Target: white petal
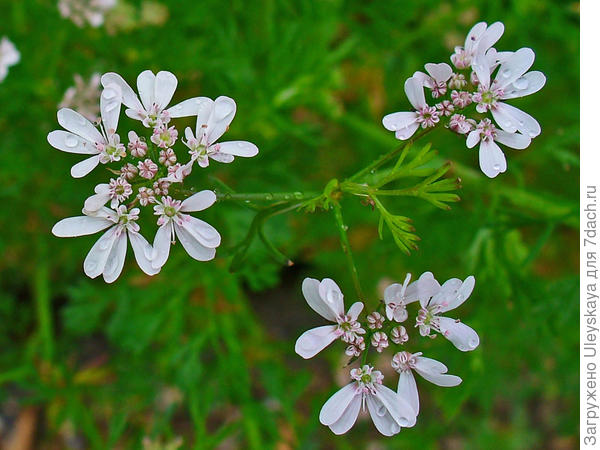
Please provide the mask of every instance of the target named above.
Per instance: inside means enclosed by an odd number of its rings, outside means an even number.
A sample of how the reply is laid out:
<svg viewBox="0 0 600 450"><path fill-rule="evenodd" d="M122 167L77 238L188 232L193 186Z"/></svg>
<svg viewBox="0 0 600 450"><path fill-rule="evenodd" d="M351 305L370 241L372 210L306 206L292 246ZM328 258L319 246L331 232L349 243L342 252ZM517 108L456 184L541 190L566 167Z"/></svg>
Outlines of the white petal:
<svg viewBox="0 0 600 450"><path fill-rule="evenodd" d="M254 144L249 142L243 141L230 141L228 142L223 142L215 145L219 145L219 152L231 155L237 156L248 157L252 157L258 154L258 147Z"/></svg>
<svg viewBox="0 0 600 450"><path fill-rule="evenodd" d="M423 86L431 89L434 85L434 81L431 76L419 71L417 71L411 76L414 78L418 79L419 81Z"/></svg>
<svg viewBox="0 0 600 450"><path fill-rule="evenodd" d="M366 394L366 402L369 413L378 431L385 436L392 436L400 432L401 428L399 424L394 419L385 406L378 397L370 394Z"/></svg>
<svg viewBox="0 0 600 450"><path fill-rule="evenodd" d="M101 194L96 194L89 197L85 200L84 205L84 209L87 211L96 211L106 204L110 199L110 194L106 193L99 193Z"/></svg>
<svg viewBox="0 0 600 450"><path fill-rule="evenodd" d="M423 300L421 301L427 302L439 291L441 287L438 281L436 280L431 272L424 272L416 282L417 286L417 292L416 296L418 300ZM409 289L407 289L407 298L408 294ZM409 288L413 285L411 284Z"/></svg>
<svg viewBox="0 0 600 450"><path fill-rule="evenodd" d="M296 353L305 359L311 358L332 343L337 337L335 333L336 325L327 325L308 330L301 335L296 341L295 348Z"/></svg>
<svg viewBox="0 0 600 450"><path fill-rule="evenodd" d="M383 385L376 385L376 396L388 410L390 414L399 425L405 427L412 427L416 422L416 418L417 414L407 401L402 398L394 391Z"/></svg>
<svg viewBox="0 0 600 450"><path fill-rule="evenodd" d="M104 142L104 139L102 135L90 121L80 114L73 110L68 108L61 108L57 114L57 118L60 125L67 130L93 143Z"/></svg>
<svg viewBox="0 0 600 450"><path fill-rule="evenodd" d="M487 22L479 22L473 26L466 37L464 49L469 51L474 48L474 45L476 45L487 28Z"/></svg>
<svg viewBox="0 0 600 450"><path fill-rule="evenodd" d="M153 252L152 246L147 241L140 233L129 231L128 232L129 239L137 262L142 271L148 275L156 275L160 270L160 268L153 268L151 260Z"/></svg>
<svg viewBox="0 0 600 450"><path fill-rule="evenodd" d="M196 136L200 139L204 134L208 132L208 125L214 110L214 104L215 102L211 99L206 98L199 102L196 109L197 118L196 123Z"/></svg>
<svg viewBox="0 0 600 450"><path fill-rule="evenodd" d="M347 315L351 317L353 321L354 320L357 320L358 317L362 311L365 305L361 302L354 302L356 303L352 304L347 313Z"/></svg>
<svg viewBox="0 0 600 450"><path fill-rule="evenodd" d="M406 94L412 106L417 110L423 108L427 106L424 95L423 86L417 78L412 77L407 79L404 86Z"/></svg>
<svg viewBox="0 0 600 450"><path fill-rule="evenodd" d="M225 96L219 96L214 103L212 113L208 121L208 126L207 130L208 144L212 144L224 134L235 116L236 110L236 104L234 100Z"/></svg>
<svg viewBox="0 0 600 450"><path fill-rule="evenodd" d="M511 84L516 80L523 76L529 69L532 65L535 59L535 54L531 48L521 48L504 61L500 67L496 76L495 80L498 84L498 88L503 88Z"/></svg>
<svg viewBox="0 0 600 450"><path fill-rule="evenodd" d="M140 111L144 109L133 89L131 87L121 76L115 73L111 72L104 74L101 78L101 82L104 88L105 87L113 83L118 85L121 89L122 101L127 107L136 111Z"/></svg>
<svg viewBox="0 0 600 450"><path fill-rule="evenodd" d="M117 227L115 226L107 230L93 246L87 255L84 261L84 272L91 278L95 278L104 272L105 266L114 244L117 238Z"/></svg>
<svg viewBox="0 0 600 450"><path fill-rule="evenodd" d="M455 345L455 347L462 351L473 351L479 344L479 337L473 329L463 323L447 317L439 317L440 329L444 336Z"/></svg>
<svg viewBox="0 0 600 450"><path fill-rule="evenodd" d="M160 269L166 262L169 255L171 244L171 237L172 223L167 223L158 228L153 244L152 265L153 269Z"/></svg>
<svg viewBox="0 0 600 450"><path fill-rule="evenodd" d="M482 48L485 52L491 47L499 40L502 35L504 31L504 26L502 22L495 22L488 27L482 34L477 45L477 49L479 52Z"/></svg>
<svg viewBox="0 0 600 450"><path fill-rule="evenodd" d="M510 85L505 88L501 98L504 99L520 98L537 92L546 84L546 77L542 72L536 71L531 71L516 80Z"/></svg>
<svg viewBox="0 0 600 450"><path fill-rule="evenodd" d="M214 160L223 163L229 163L233 162L235 158L233 155L222 153L218 152L220 153L209 153L209 157ZM219 144L214 144L217 145Z"/></svg>
<svg viewBox="0 0 600 450"><path fill-rule="evenodd" d="M439 83L448 81L452 75L453 72L452 67L445 63L439 63L437 64L433 63L424 64L426 69L433 79Z"/></svg>
<svg viewBox="0 0 600 450"><path fill-rule="evenodd" d="M419 124L415 121L415 122L411 124L404 128L400 129L395 132L395 137L398 139L402 140L406 140L410 138L417 130L419 128Z"/></svg>
<svg viewBox="0 0 600 450"><path fill-rule="evenodd" d="M356 383L352 382L339 390L327 400L321 409L319 416L319 419L322 424L328 426L338 421L351 403L355 397L362 398L359 392L356 388Z"/></svg>
<svg viewBox="0 0 600 450"><path fill-rule="evenodd" d="M118 278L122 271L125 261L127 246L127 236L125 232L122 232L117 238L108 257L103 273L104 282L110 283L114 282Z"/></svg>
<svg viewBox="0 0 600 450"><path fill-rule="evenodd" d="M482 172L487 176L491 178L495 178L498 174L506 171L507 166L505 157L502 151L494 141L490 140L481 141L479 152L479 162Z"/></svg>
<svg viewBox="0 0 600 450"><path fill-rule="evenodd" d="M221 237L217 230L209 224L201 220L191 216L187 216L181 225L175 225L176 228L179 227L183 228L190 236L195 241L196 241L204 247L211 249L217 248L221 242ZM214 251L213 256L214 258Z"/></svg>
<svg viewBox="0 0 600 450"><path fill-rule="evenodd" d="M505 131L501 130L497 130L496 133L495 141L502 144L514 149L524 149L528 147L531 143L531 138L520 133L509 133Z"/></svg>
<svg viewBox="0 0 600 450"><path fill-rule="evenodd" d="M71 217L63 219L55 224L51 233L58 237L73 237L93 234L112 226L114 222L98 217L79 216L75 217Z"/></svg>
<svg viewBox="0 0 600 450"><path fill-rule="evenodd" d="M212 104L212 100L206 97L195 97L183 101L171 107L167 111L171 118L177 118L193 116L197 115L202 104Z"/></svg>
<svg viewBox="0 0 600 450"><path fill-rule="evenodd" d="M116 133L121 107L121 102L122 96L121 89L118 84L112 83L105 87L100 97L100 105L102 121L104 126L105 132L109 135Z"/></svg>
<svg viewBox="0 0 600 450"><path fill-rule="evenodd" d="M199 261L208 261L214 259L216 252L215 247L208 248L196 239L196 236L191 233L186 229L176 224L175 229L176 234L180 242L188 254L193 258Z"/></svg>
<svg viewBox="0 0 600 450"><path fill-rule="evenodd" d="M411 370L406 370L399 373L399 378L397 392L399 396L403 399L410 405L418 416L419 410L419 397L416 382Z"/></svg>
<svg viewBox="0 0 600 450"><path fill-rule="evenodd" d="M307 302L312 309L320 315L330 321L335 322L338 314L337 312L332 310L330 306L321 298L319 291L320 282L318 280L310 278L305 278L302 284L302 292Z"/></svg>
<svg viewBox="0 0 600 450"><path fill-rule="evenodd" d="M361 395L355 395L352 399L350 403L346 408L340 418L335 422L329 425L329 427L334 434L338 435L346 433L355 423L361 408Z"/></svg>
<svg viewBox="0 0 600 450"><path fill-rule="evenodd" d="M140 98L145 110L149 111L155 101L154 95L155 87L155 76L152 71L146 70L138 75L137 80L137 85L138 91Z"/></svg>
<svg viewBox="0 0 600 450"><path fill-rule="evenodd" d="M99 163L100 155L95 155L76 164L71 168L71 175L75 178L79 178L83 177L92 171Z"/></svg>
<svg viewBox="0 0 600 450"><path fill-rule="evenodd" d="M182 212L193 212L205 210L215 203L216 199L216 196L214 192L210 190L203 190L189 197L182 202L181 209Z"/></svg>
<svg viewBox="0 0 600 450"><path fill-rule="evenodd" d="M393 131L397 131L406 128L416 123L417 116L415 112L397 112L386 115L382 120L384 127L388 130Z"/></svg>
<svg viewBox="0 0 600 450"><path fill-rule="evenodd" d="M466 145L468 148L472 148L479 143L480 139L480 134L479 130L473 130L468 134L466 142Z"/></svg>
<svg viewBox="0 0 600 450"><path fill-rule="evenodd" d="M332 280L328 278L324 278L321 282L319 286L319 292L320 296L323 300L336 315L337 316L344 314L344 310L343 295L340 289L336 283Z"/></svg>
<svg viewBox="0 0 600 450"><path fill-rule="evenodd" d="M441 312L445 312L454 309L458 307L468 299L472 292L474 288L475 283L475 279L473 276L469 276L462 282L458 285L453 295L452 295L447 298L446 305L442 307Z"/></svg>
<svg viewBox="0 0 600 450"><path fill-rule="evenodd" d="M55 130L48 134L47 139L51 146L59 150L70 153L81 154L98 154L98 151L93 142L69 132L61 130Z"/></svg>
<svg viewBox="0 0 600 450"><path fill-rule="evenodd" d="M154 101L160 110L164 110L173 97L178 82L176 77L173 73L166 71L161 71L156 74L154 89Z"/></svg>
<svg viewBox="0 0 600 450"><path fill-rule="evenodd" d="M450 303L453 302L458 294L457 294L463 283L460 279L456 278L452 278L443 283L443 284L435 295L431 299L429 306L437 305L441 306L443 311L446 311L451 308L447 308Z"/></svg>
<svg viewBox="0 0 600 450"><path fill-rule="evenodd" d="M447 373L448 369L444 364L439 361L429 358L417 355L414 359L415 359L415 365L421 372L428 373L436 373L443 374Z"/></svg>
<svg viewBox="0 0 600 450"><path fill-rule="evenodd" d="M432 383L444 387L453 387L459 385L462 381L461 377L446 374L447 370L446 366L439 362L429 358L421 357L417 356L415 359L415 369L423 378Z"/></svg>
<svg viewBox="0 0 600 450"><path fill-rule="evenodd" d="M500 102L491 111L494 119L502 129L508 132L513 132L518 131L527 136L533 138L537 136L541 133L541 128L537 120L528 114L506 103Z"/></svg>

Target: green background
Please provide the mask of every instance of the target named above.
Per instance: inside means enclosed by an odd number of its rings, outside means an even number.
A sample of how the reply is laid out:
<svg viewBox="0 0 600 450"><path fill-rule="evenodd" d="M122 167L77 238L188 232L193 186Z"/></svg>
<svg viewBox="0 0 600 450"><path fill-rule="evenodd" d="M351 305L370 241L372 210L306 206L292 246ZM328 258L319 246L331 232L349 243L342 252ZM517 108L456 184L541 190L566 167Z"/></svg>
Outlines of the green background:
<svg viewBox="0 0 600 450"><path fill-rule="evenodd" d="M0 1L4 18L0 34L11 38L22 55L0 87L0 349L0 414L4 436L28 410L34 418L36 448L140 448L144 436L165 442L181 435L184 448L396 448L419 449L502 448L575 448L578 443L578 274L579 3L566 1L284 1L164 1L169 16L163 24L147 23L139 1L124 1L101 28L79 27L60 17L54 0ZM293 353L294 340L304 329L323 324L302 299L300 288L303 277L336 279L351 302L354 294L331 212L293 213L268 221L267 236L297 264L283 269L257 241L240 272L230 273L228 250L244 238L254 213L236 204L218 204L200 216L220 230L224 241L213 263L196 263L177 246L160 274L149 279L136 267L130 250L123 275L111 286L83 275L82 262L97 236L61 240L50 235L51 226L61 218L78 214L85 198L106 176L100 168L82 180L71 179L68 168L80 158L53 150L46 142L47 132L58 128L55 109L76 74L116 71L132 84L142 69L169 70L180 79L175 101L198 95L234 97L239 110L226 138L252 140L261 150L257 157L227 165L212 162L207 172L241 192L320 191L329 179L347 177L398 143L379 123L384 114L410 108L403 91L404 80L427 62L448 62L454 45L460 45L473 23L503 21L507 29L497 48L510 51L527 45L537 53L534 69L544 71L549 82L538 94L510 102L538 118L543 132L526 151L506 150L509 170L492 181L479 173L476 150L467 150L462 139L441 129L426 137L439 152L438 161L452 160L450 176L462 178L461 201L446 212L415 198L389 200L389 209L411 218L421 241L410 257L399 251L387 231L379 241L376 213L353 198L342 202L362 284L371 302L377 301L379 284L432 270L440 280L473 274L478 281L473 296L460 310L460 317L479 332L482 345L474 352L462 353L440 339L422 344L425 354L440 360L465 381L457 388L444 389L419 380L421 411L417 425L390 439L379 436L370 420L360 421L346 436L336 437L317 420L320 407L345 379L339 343L308 362ZM215 185L204 173L195 178L196 189ZM386 371L389 387L397 379Z"/></svg>

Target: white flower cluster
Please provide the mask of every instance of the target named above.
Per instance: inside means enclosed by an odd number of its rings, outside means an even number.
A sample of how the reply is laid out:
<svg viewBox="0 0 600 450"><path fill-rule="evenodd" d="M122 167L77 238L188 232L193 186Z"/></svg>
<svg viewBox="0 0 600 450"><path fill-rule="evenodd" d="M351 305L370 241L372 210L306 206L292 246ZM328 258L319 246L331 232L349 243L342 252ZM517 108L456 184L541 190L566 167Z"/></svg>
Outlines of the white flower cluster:
<svg viewBox="0 0 600 450"><path fill-rule="evenodd" d="M221 96L214 100L204 97L191 98L169 108L178 80L172 73L163 71L155 74L148 70L141 73L137 78L138 95L117 73L108 73L101 76L102 92L100 99L100 122L97 126L80 114L66 107L58 111L58 122L65 130L56 130L48 133L48 142L55 148L64 152L82 154L89 157L71 167L71 175L76 178L84 177L100 164L109 165L108 170L116 176L94 188L95 193L84 202L83 216L64 218L53 227L53 234L60 237L82 236L108 229L91 249L84 262L84 273L93 278L102 274L105 282L112 282L118 278L124 265L128 235L138 266L149 275L155 275L167 261L171 245L177 237L188 254L196 260L205 261L213 259L221 240L219 233L211 225L188 214L207 209L216 201L216 195L210 190L201 191L185 199L177 199L178 187L192 171L195 161L201 167L208 167L209 158L226 163L232 162L235 156L251 157L258 153L258 147L246 141L216 142L227 130L235 115L237 104L230 98ZM188 160L180 164L174 148L180 134L171 119L197 116L195 133L188 127L185 131ZM158 227L152 246L140 233L138 222L141 207L153 207ZM126 106L126 116L141 122L148 131L148 136L140 136L133 130L127 131L128 143L122 143L117 128L122 105Z"/></svg>
<svg viewBox="0 0 600 450"><path fill-rule="evenodd" d="M380 353L392 343L404 347L409 338L406 328L400 324L408 319L407 305L418 301L420 306L415 323L421 336L436 337L438 332L462 351L471 351L479 346L479 337L473 329L458 320L441 315L458 307L468 299L474 288L475 280L471 275L463 281L453 278L440 285L430 272L425 272L417 281L410 283L410 273L402 284L392 284L385 289L381 312L375 311L366 316L367 332L358 320L363 308L363 302L356 302L345 313L343 293L332 279L317 280L308 278L302 283L302 292L309 306L320 315L334 324L318 327L307 331L298 338L295 347L295 352L306 359L314 356L338 338L348 344L345 354L351 357L351 363L362 356L362 365L350 371L352 382L335 393L323 406L320 413L320 421L336 434L343 434L353 426L361 409L368 411L376 427L383 435L390 436L399 432L401 428L415 425L419 409L419 398L413 370L428 381L440 386L451 387L461 383L461 378L447 374L448 369L441 362L422 356L422 352L410 353L404 350L396 352L392 359L392 368L400 374L396 391L383 385L383 374L367 363L368 345Z"/></svg>
<svg viewBox="0 0 600 450"><path fill-rule="evenodd" d="M58 7L61 17L68 18L79 27L83 27L86 23L94 27L100 27L104 22L105 14L116 6L118 0L59 0Z"/></svg>
<svg viewBox="0 0 600 450"><path fill-rule="evenodd" d="M545 85L546 76L538 71L527 72L534 62L535 54L530 48L522 48L514 52L509 51L499 52L493 46L504 33L504 24L497 22L491 25L482 22L475 25L468 34L463 47L456 47L451 59L455 69L445 63L424 65L427 73L417 72L405 82L405 92L415 111L391 113L383 118L383 124L386 129L394 131L397 138L403 140L409 139L419 128L430 128L441 124L458 134L465 136L467 148L472 148L479 143L479 165L484 174L491 178L506 171L507 165L505 157L498 143L514 149L523 149L529 146L531 140L541 133L540 125L533 117L504 101L529 95L538 91ZM433 105L428 105L423 88L429 89Z"/></svg>
<svg viewBox="0 0 600 450"><path fill-rule="evenodd" d="M3 37L0 41L0 83L4 80L8 74L8 68L16 64L20 61L20 53L12 42L7 37Z"/></svg>

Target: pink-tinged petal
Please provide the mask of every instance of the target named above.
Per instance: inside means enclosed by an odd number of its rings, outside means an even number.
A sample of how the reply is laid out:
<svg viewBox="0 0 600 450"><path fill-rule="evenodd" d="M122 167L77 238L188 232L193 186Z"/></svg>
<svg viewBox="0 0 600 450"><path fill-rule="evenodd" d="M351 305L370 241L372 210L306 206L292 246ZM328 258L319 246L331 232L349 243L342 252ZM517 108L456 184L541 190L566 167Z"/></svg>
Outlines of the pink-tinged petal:
<svg viewBox="0 0 600 450"><path fill-rule="evenodd" d="M160 268L156 268L152 267L152 262L151 260L153 252L152 246L148 242L140 233L128 231L129 238L134 254L136 261L143 272L151 276L160 272Z"/></svg>
<svg viewBox="0 0 600 450"><path fill-rule="evenodd" d="M396 392L383 385L376 385L376 392L375 396L380 400L383 405L398 424L403 427L411 427L415 425L417 414L407 401L399 396Z"/></svg>
<svg viewBox="0 0 600 450"><path fill-rule="evenodd" d="M453 387L459 385L462 381L461 377L446 374L447 370L446 366L435 360L428 358L416 356L415 359L415 371L426 380L441 387Z"/></svg>
<svg viewBox="0 0 600 450"><path fill-rule="evenodd" d="M463 281L457 278L452 278L443 283L443 284L435 295L431 299L428 306L432 306L436 305L441 306L442 310L446 311L449 304L454 301L458 291L461 288Z"/></svg>
<svg viewBox="0 0 600 450"><path fill-rule="evenodd" d="M407 79L404 86L406 95L410 102L413 107L418 110L427 106L425 99L423 87L422 83L416 78L412 77Z"/></svg>
<svg viewBox="0 0 600 450"><path fill-rule="evenodd" d="M516 80L522 77L529 69L532 66L535 59L535 54L531 48L521 48L504 61L500 67L496 76L495 81L498 83L498 87L502 89L507 86L511 85Z"/></svg>
<svg viewBox="0 0 600 450"><path fill-rule="evenodd" d="M356 387L356 383L352 382L339 390L329 398L322 408L319 415L319 419L322 424L328 426L338 421L342 416L352 402L357 397L360 401L361 397L360 393Z"/></svg>
<svg viewBox="0 0 600 450"><path fill-rule="evenodd" d="M193 239L203 246L212 249L217 248L221 242L221 237L217 230L209 224L201 220L191 216L187 216L181 224L175 226L182 228L190 234Z"/></svg>
<svg viewBox="0 0 600 450"><path fill-rule="evenodd" d="M61 108L57 114L57 118L60 125L67 130L93 143L100 142L104 142L104 139L102 135L90 121L80 114L73 110L68 108Z"/></svg>
<svg viewBox="0 0 600 450"><path fill-rule="evenodd" d="M343 434L350 430L355 423L359 414L361 405L361 395L355 395L339 419L335 422L329 425L329 427L335 435L339 435Z"/></svg>
<svg viewBox="0 0 600 450"><path fill-rule="evenodd" d="M100 98L100 106L102 121L104 126L105 132L109 135L116 133L119 118L121 109L121 103L122 95L120 87L115 82L106 86L102 92Z"/></svg>
<svg viewBox="0 0 600 450"><path fill-rule="evenodd" d="M440 329L441 333L461 351L473 351L479 344L479 336L472 328L461 322L447 317L438 317Z"/></svg>
<svg viewBox="0 0 600 450"><path fill-rule="evenodd" d="M308 330L301 335L296 341L295 348L296 353L305 359L311 358L329 345L338 337L335 332L337 326L333 325L327 325Z"/></svg>
<svg viewBox="0 0 600 450"><path fill-rule="evenodd" d="M167 223L158 228L158 229L154 239L152 257L152 269L160 269L166 262L170 253L172 225L171 223Z"/></svg>
<svg viewBox="0 0 600 450"><path fill-rule="evenodd" d="M502 22L496 22L492 24L483 32L477 45L478 50L483 48L485 52L491 47L499 40L502 35L504 31L504 26Z"/></svg>
<svg viewBox="0 0 600 450"><path fill-rule="evenodd" d="M462 282L458 285L452 295L449 295L446 301L441 310L441 312L445 312L454 309L458 307L468 299L472 292L474 288L475 283L475 279L473 276L469 276Z"/></svg>
<svg viewBox="0 0 600 450"><path fill-rule="evenodd" d="M146 70L138 75L137 80L137 85L139 96L143 105L145 110L149 111L155 101L154 95L155 87L155 80L156 78L152 71Z"/></svg>
<svg viewBox="0 0 600 450"><path fill-rule="evenodd" d="M90 154L88 155L98 154L98 151L93 142L69 132L61 130L56 130L48 133L47 140L51 146L59 150L70 153L81 154Z"/></svg>
<svg viewBox="0 0 600 450"><path fill-rule="evenodd" d="M506 171L507 167L505 156L499 146L492 140L481 141L479 153L479 163L482 171L487 177L493 178L497 176L498 174Z"/></svg>
<svg viewBox="0 0 600 450"><path fill-rule="evenodd" d="M469 133L466 141L466 145L468 148L472 148L476 146L480 141L480 131L478 130L474 130Z"/></svg>
<svg viewBox="0 0 600 450"><path fill-rule="evenodd" d="M326 278L321 281L319 288L319 292L320 296L323 300L336 315L336 317L344 314L344 297L338 285L332 279Z"/></svg>
<svg viewBox="0 0 600 450"><path fill-rule="evenodd" d="M200 109L202 104L212 104L212 100L206 97L195 97L183 101L171 107L167 111L171 118L177 118L195 116L197 115Z"/></svg>
<svg viewBox="0 0 600 450"><path fill-rule="evenodd" d="M438 281L436 280L431 272L424 272L420 277L415 283L417 292L416 295L416 299L426 303L436 294L438 293L441 287ZM412 285L412 283L407 290L407 293ZM411 296L412 299L412 293Z"/></svg>
<svg viewBox="0 0 600 450"><path fill-rule="evenodd" d="M154 90L154 101L160 110L164 110L171 100L177 87L178 82L176 77L173 73L166 71L159 71L155 77Z"/></svg>
<svg viewBox="0 0 600 450"><path fill-rule="evenodd" d="M446 82L449 80L453 73L452 67L445 63L429 63L424 65L427 71L435 81L439 82Z"/></svg>
<svg viewBox="0 0 600 450"><path fill-rule="evenodd" d="M106 231L92 247L84 260L84 273L91 278L95 278L104 272L106 263L118 236L117 227L112 227Z"/></svg>
<svg viewBox="0 0 600 450"><path fill-rule="evenodd" d="M352 320L357 320L365 305L361 302L354 302L356 303L352 304L347 313L347 315L351 317Z"/></svg>
<svg viewBox="0 0 600 450"><path fill-rule="evenodd" d="M419 403L419 398L418 391L415 378L411 370L407 370L400 372L399 377L397 392L397 394L409 404L418 416L420 406Z"/></svg>
<svg viewBox="0 0 600 450"><path fill-rule="evenodd" d="M100 155L95 155L76 164L72 167L70 173L75 178L80 178L85 176L91 172L99 163Z"/></svg>
<svg viewBox="0 0 600 450"><path fill-rule="evenodd" d="M198 104L198 107L196 112L197 116L196 127L196 135L199 139L206 133L208 133L208 126L212 116L215 105L213 100L208 98Z"/></svg>
<svg viewBox="0 0 600 450"><path fill-rule="evenodd" d="M367 408L375 426L380 433L385 436L392 436L400 432L401 428L399 424L394 419L390 413L378 397L367 393L366 400Z"/></svg>
<svg viewBox="0 0 600 450"><path fill-rule="evenodd" d="M216 195L213 191L209 190L203 190L189 197L181 203L181 212L193 212L205 210L214 204L216 200Z"/></svg>
<svg viewBox="0 0 600 450"><path fill-rule="evenodd" d="M141 109L137 110L131 109L127 109L125 110L125 114L130 118L135 120L142 121L146 117L143 113L143 107L140 102L140 105Z"/></svg>
<svg viewBox="0 0 600 450"><path fill-rule="evenodd" d="M124 266L127 247L127 237L126 233L122 232L116 239L107 260L104 270L102 274L105 282L110 283L114 282L120 275Z"/></svg>
<svg viewBox="0 0 600 450"><path fill-rule="evenodd" d="M91 196L86 199L84 203L84 209L89 212L92 211L96 211L105 205L110 199L110 193L100 193Z"/></svg>
<svg viewBox="0 0 600 450"><path fill-rule="evenodd" d="M413 136L414 133L418 130L419 126L419 125L415 120L415 122L409 125L405 128L399 129L395 132L395 137L400 140L406 140Z"/></svg>
<svg viewBox="0 0 600 450"><path fill-rule="evenodd" d="M536 119L521 110L506 103L500 102L491 111L494 119L503 130L511 133L517 131L521 132L522 134L531 138L538 136L541 132L541 128Z"/></svg>
<svg viewBox="0 0 600 450"><path fill-rule="evenodd" d="M432 78L428 75L422 72L418 71L414 73L412 77L418 79L421 84L425 87L429 88L433 88L434 84L434 82Z"/></svg>
<svg viewBox="0 0 600 450"><path fill-rule="evenodd" d="M220 138L225 132L231 123L236 113L236 104L234 100L225 96L219 96L214 103L212 113L208 121L207 133L208 145L212 144Z"/></svg>
<svg viewBox="0 0 600 450"><path fill-rule="evenodd" d="M101 78L101 82L104 88L105 87L111 84L116 84L121 88L122 101L127 107L136 111L139 111L144 109L133 89L131 87L121 76L115 73L111 72L104 74Z"/></svg>
<svg viewBox="0 0 600 450"><path fill-rule="evenodd" d="M505 88L501 98L504 99L520 98L537 92L546 84L546 76L541 72L537 71L533 71L527 73L513 82L513 83Z"/></svg>
<svg viewBox="0 0 600 450"><path fill-rule="evenodd" d="M75 217L71 217L63 219L55 224L51 233L58 237L73 237L93 234L112 226L115 222L98 217L79 216Z"/></svg>
<svg viewBox="0 0 600 450"><path fill-rule="evenodd" d="M327 303L323 301L319 292L319 287L320 283L318 280L310 278L304 278L302 285L302 292L308 304L313 310L326 319L335 323L338 314L335 310L334 312Z"/></svg>
<svg viewBox="0 0 600 450"><path fill-rule="evenodd" d="M193 258L199 261L208 261L214 259L216 252L215 247L207 247L197 239L195 235L191 233L185 228L175 225L175 231L178 239L188 254Z"/></svg>
<svg viewBox="0 0 600 450"><path fill-rule="evenodd" d="M417 116L415 112L397 112L386 115L382 120L383 125L387 130L392 131L396 131L400 130L405 129L416 123Z"/></svg>
<svg viewBox="0 0 600 450"><path fill-rule="evenodd" d="M215 145L219 145L219 152L231 155L237 156L248 157L252 157L258 154L258 147L254 144L249 142L243 141L230 141L228 142L223 142Z"/></svg>
<svg viewBox="0 0 600 450"><path fill-rule="evenodd" d="M501 130L497 130L496 133L495 141L502 144L514 149L524 149L528 147L531 143L531 138L520 133L509 133L505 131Z"/></svg>
<svg viewBox="0 0 600 450"><path fill-rule="evenodd" d="M479 22L472 27L467 36L465 42L465 47L464 45L465 50L470 51L472 50L486 30L487 28L487 22Z"/></svg>

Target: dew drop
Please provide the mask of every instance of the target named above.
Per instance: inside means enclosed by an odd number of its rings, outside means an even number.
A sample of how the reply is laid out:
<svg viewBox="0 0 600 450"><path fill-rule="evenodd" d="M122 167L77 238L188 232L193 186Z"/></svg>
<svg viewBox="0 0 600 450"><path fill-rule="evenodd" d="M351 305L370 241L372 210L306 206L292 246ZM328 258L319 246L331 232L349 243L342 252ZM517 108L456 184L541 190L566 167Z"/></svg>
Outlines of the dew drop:
<svg viewBox="0 0 600 450"><path fill-rule="evenodd" d="M514 81L513 85L518 89L525 89L527 88L529 83L527 79L524 77L522 77Z"/></svg>
<svg viewBox="0 0 600 450"><path fill-rule="evenodd" d="M269 193L265 195L265 199L269 201L273 200L273 195Z"/></svg>
<svg viewBox="0 0 600 450"><path fill-rule="evenodd" d="M243 148L245 145L245 143L243 142L238 142L237 145L239 148Z"/></svg>
<svg viewBox="0 0 600 450"><path fill-rule="evenodd" d="M301 192L295 192L294 195L295 198L298 199L302 199L303 195Z"/></svg>
<svg viewBox="0 0 600 450"><path fill-rule="evenodd" d="M118 102L113 102L115 103L111 103L106 106L105 109L108 112L113 111L115 109L120 105Z"/></svg>
<svg viewBox="0 0 600 450"><path fill-rule="evenodd" d="M493 167L494 170L499 171L501 167L499 164L494 164Z"/></svg>
<svg viewBox="0 0 600 450"><path fill-rule="evenodd" d="M464 299L463 295L458 295L456 299L459 302L463 301ZM498 169L495 170L498 170L499 168L499 167L498 165Z"/></svg>
<svg viewBox="0 0 600 450"><path fill-rule="evenodd" d="M76 138L72 136L68 136L65 140L65 145L70 148L73 148L77 146L79 142L80 141Z"/></svg>
<svg viewBox="0 0 600 450"><path fill-rule="evenodd" d="M348 226L347 225L343 225L342 227L344 231L347 231L348 230Z"/></svg>
<svg viewBox="0 0 600 450"><path fill-rule="evenodd" d="M396 434L396 433L400 432L401 428L398 424L394 422L391 426L390 429L392 433L392 434ZM409 421L403 418L401 419L406 420L406 424Z"/></svg>
<svg viewBox="0 0 600 450"><path fill-rule="evenodd" d="M291 195L287 194L284 195L284 200L289 200L293 197Z"/></svg>
<svg viewBox="0 0 600 450"><path fill-rule="evenodd" d="M534 131L529 130L527 134L531 137L533 138L537 136L537 133Z"/></svg>
<svg viewBox="0 0 600 450"><path fill-rule="evenodd" d="M96 270L97 266L98 265L94 262L89 262L86 266L87 270L92 272Z"/></svg>
<svg viewBox="0 0 600 450"><path fill-rule="evenodd" d="M478 344L476 339L470 339L468 343L470 348L476 348Z"/></svg>
<svg viewBox="0 0 600 450"><path fill-rule="evenodd" d="M382 405L380 405L377 409L376 414L377 412L377 415L382 417L385 416L385 415L387 411L386 407Z"/></svg>
<svg viewBox="0 0 600 450"><path fill-rule="evenodd" d="M503 69L501 73L503 77L507 78L511 76L511 72L512 73L510 69Z"/></svg>
<svg viewBox="0 0 600 450"><path fill-rule="evenodd" d="M146 246L144 249L144 255L147 259L152 260L154 257L154 249L150 246Z"/></svg>
<svg viewBox="0 0 600 450"><path fill-rule="evenodd" d="M523 125L524 127L524 122L522 121L517 122L520 124L518 125L522 127Z"/></svg>
<svg viewBox="0 0 600 450"><path fill-rule="evenodd" d="M102 94L103 98L108 99L108 100L113 98L118 94L112 89L104 89L103 93Z"/></svg>

